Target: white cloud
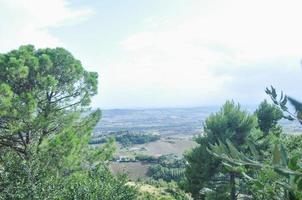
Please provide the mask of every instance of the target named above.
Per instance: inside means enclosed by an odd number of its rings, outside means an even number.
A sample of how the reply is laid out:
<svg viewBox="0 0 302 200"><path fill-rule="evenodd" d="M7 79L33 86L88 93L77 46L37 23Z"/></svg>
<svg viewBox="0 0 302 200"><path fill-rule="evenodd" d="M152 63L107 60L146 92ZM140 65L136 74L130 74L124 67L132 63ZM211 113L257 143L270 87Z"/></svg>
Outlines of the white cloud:
<svg viewBox="0 0 302 200"><path fill-rule="evenodd" d="M54 28L65 25L77 23L92 14L92 10L87 8L83 9L71 9L67 0L53 0L49 1L43 0L0 0L0 52L7 51L18 47L23 44L33 44L39 47L46 47L63 46L63 42L50 33L50 28Z"/></svg>
<svg viewBox="0 0 302 200"><path fill-rule="evenodd" d="M218 44L235 51L235 59L251 59L274 58L278 56L301 56L302 50L302 27L299 25L302 14L301 10L302 2L295 0L276 0L278 1L269 0L263 1L259 0L249 1L232 0L227 4L218 8L216 12L203 18L198 18L190 24L185 25L182 29L188 29L199 35L199 39L211 43ZM201 28L197 29L196 30L196 26Z"/></svg>
<svg viewBox="0 0 302 200"><path fill-rule="evenodd" d="M302 56L302 27L300 23L302 2L297 0L185 0L191 5L188 13L171 18L167 16L151 16L144 20L146 24L141 27L141 31L126 37L123 41L112 41L112 43L120 43L119 49L112 51L115 55L108 55L105 61L97 57L82 51L81 41L74 41L75 46L80 49L77 53L84 63L88 63L92 66L103 66L98 71L100 75L100 95L94 100L94 105L105 107L188 106L222 103L225 99L233 98L244 103L255 102L264 97L263 87L272 84L296 96L299 90L297 83L301 81L302 73L299 66L299 60ZM76 24L86 19L94 13L90 8L72 8L66 0L0 0L0 53L17 48L22 44L33 44L39 47L46 47L65 46L63 41L51 33L51 29ZM93 43L94 39L89 38L86 43L91 42L96 53L98 47Z"/></svg>
<svg viewBox="0 0 302 200"><path fill-rule="evenodd" d="M185 19L174 19L179 21L178 26L174 21L170 24L164 24L164 26L155 26L153 30L138 32L121 42L122 58L117 62L110 63L110 69L103 71L103 89L104 105L111 105L118 104L120 97L130 102L139 96L146 101L136 102L137 106L153 106L152 102L160 102L160 106L168 106L170 101L175 105L195 105L220 103L228 98L233 98L244 103L254 103L264 97L264 87L275 83L283 89L292 91L291 84L299 80L299 58L302 58L302 27L300 26L302 2L297 0L256 0L250 1L234 0L212 1L193 1L191 13ZM131 88L133 96L118 96L121 88L126 88ZM109 93L117 98L111 102L105 97ZM145 94L148 89L152 90L153 96ZM148 97L152 98L152 101L147 101ZM292 74L294 79L289 78Z"/></svg>

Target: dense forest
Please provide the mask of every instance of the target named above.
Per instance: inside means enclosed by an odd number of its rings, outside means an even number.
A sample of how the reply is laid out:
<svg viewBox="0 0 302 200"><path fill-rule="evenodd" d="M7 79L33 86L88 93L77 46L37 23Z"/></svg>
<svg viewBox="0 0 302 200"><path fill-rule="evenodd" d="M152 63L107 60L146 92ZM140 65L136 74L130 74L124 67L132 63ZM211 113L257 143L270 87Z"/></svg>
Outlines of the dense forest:
<svg viewBox="0 0 302 200"><path fill-rule="evenodd" d="M195 138L198 146L185 153L183 160L164 156L157 158L140 155L136 159L155 163L148 172L152 178L134 183L125 174L113 175L108 167L109 161L113 158L116 147L115 140L123 145L142 144L159 139L159 135L126 134L99 141L94 140L92 133L96 124L101 118L101 110L90 110L91 98L97 94L98 82L98 74L84 69L80 61L64 48L54 48L36 49L30 44L0 55L0 199L10 200L27 199L98 199L107 200L154 199L174 199L181 200L192 199L213 200L217 199L296 200L302 199L302 165L301 161L302 135L287 135L278 123L281 119L302 122L302 104L293 98L287 96L283 93L278 93L274 87L267 88L265 92L271 98L272 103L264 100L253 114L242 109L240 105L228 100L218 112L211 115L205 121L203 134ZM101 145L92 145L100 142Z"/></svg>
<svg viewBox="0 0 302 200"><path fill-rule="evenodd" d="M122 145L126 147L126 146L130 146L136 144L144 144L150 142L156 141L160 139L160 135L158 134L153 134L135 133L131 133L127 131L123 132L115 132L108 134L94 137L90 140L90 144L99 144L106 143L110 138L114 138L114 140L118 142Z"/></svg>

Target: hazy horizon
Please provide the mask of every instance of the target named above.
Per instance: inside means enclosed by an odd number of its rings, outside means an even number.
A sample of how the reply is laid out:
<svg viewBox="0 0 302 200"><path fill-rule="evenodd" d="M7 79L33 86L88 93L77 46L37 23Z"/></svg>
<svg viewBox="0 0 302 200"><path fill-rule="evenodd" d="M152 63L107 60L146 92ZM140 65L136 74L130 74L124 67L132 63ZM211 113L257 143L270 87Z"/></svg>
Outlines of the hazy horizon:
<svg viewBox="0 0 302 200"><path fill-rule="evenodd" d="M92 109L110 110L152 110L169 109L190 109L207 108L219 108L223 105L222 104L219 104L215 105L208 105L190 106L174 106L168 107L170 106L162 107L112 107L106 108L96 107L92 107ZM259 104L240 104L240 106L244 109L252 108L256 108ZM240 102L236 102L234 103L238 103Z"/></svg>

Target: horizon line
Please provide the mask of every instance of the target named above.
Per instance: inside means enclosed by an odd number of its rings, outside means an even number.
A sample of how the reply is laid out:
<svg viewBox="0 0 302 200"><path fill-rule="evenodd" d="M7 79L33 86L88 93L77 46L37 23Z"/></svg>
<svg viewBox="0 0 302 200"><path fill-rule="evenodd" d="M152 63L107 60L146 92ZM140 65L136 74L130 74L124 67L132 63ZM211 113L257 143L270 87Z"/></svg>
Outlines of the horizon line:
<svg viewBox="0 0 302 200"><path fill-rule="evenodd" d="M198 108L215 107L221 107L223 104L215 105L209 105L191 106L167 106L149 107L119 107L103 108L99 107L101 106L95 107L90 107L93 109L110 110L148 110L165 109L191 109ZM244 108L245 107L255 107L259 105L257 104L240 104L240 106Z"/></svg>

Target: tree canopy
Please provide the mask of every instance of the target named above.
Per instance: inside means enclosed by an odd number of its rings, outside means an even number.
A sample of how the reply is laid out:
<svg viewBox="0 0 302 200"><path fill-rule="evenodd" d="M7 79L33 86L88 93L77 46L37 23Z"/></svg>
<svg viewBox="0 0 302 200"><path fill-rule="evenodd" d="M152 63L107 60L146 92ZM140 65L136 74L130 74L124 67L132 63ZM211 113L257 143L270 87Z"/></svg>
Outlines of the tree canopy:
<svg viewBox="0 0 302 200"><path fill-rule="evenodd" d="M89 107L91 99L97 92L98 75L94 72L89 72L84 69L80 61L74 58L71 53L62 48L35 49L31 44L4 54L0 54L0 139L0 199L83 199L126 200L134 198L136 191L134 187L125 185L127 180L124 176L118 177L113 176L107 166L107 162L111 158L115 148L112 140L102 146L95 148L90 146L89 143L93 129L100 119L101 115L100 110L90 111Z"/></svg>
<svg viewBox="0 0 302 200"><path fill-rule="evenodd" d="M200 136L196 140L200 145L185 156L189 164L186 171L187 184L186 185L188 191L192 193L195 198L205 198L204 194L207 189L216 191L218 195L220 189L223 188L223 193L215 197L218 199L227 197L222 195L224 195L226 191L226 187L225 180L229 179L231 189L234 189L234 174L230 173L230 178L219 176L222 169L221 163L216 159L207 151L207 147L211 144L219 142L225 143L229 140L235 143L238 148L243 144L244 144L246 139L256 124L255 121L255 117L249 114L245 111L241 110L240 105L236 105L233 101L227 101L218 112L209 116L206 120L204 126L204 135Z"/></svg>
<svg viewBox="0 0 302 200"><path fill-rule="evenodd" d="M49 48L36 50L32 45L27 45L5 54L0 54L0 89L1 93L0 104L1 109L0 114L0 134L0 144L2 148L5 147L11 148L21 154L26 154L28 145L34 143L38 145L42 142L43 138L55 132L59 132L63 127L66 122L66 118L69 118L69 111L79 111L89 105L92 96L97 93L97 73L84 70L80 61L74 58L71 53L62 48L49 49Z"/></svg>
<svg viewBox="0 0 302 200"><path fill-rule="evenodd" d="M281 110L275 105L273 105L269 104L265 99L259 106L255 112L256 115L258 120L258 125L260 129L264 134L266 137L269 133L269 132L271 129L276 127L279 120L283 118L283 114Z"/></svg>

